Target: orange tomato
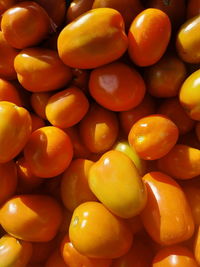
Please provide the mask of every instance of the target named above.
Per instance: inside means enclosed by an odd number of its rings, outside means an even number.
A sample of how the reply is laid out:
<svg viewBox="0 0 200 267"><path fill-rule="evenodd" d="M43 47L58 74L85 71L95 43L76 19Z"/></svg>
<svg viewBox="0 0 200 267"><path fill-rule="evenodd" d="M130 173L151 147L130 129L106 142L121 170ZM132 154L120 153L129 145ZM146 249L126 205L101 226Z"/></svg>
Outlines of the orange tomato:
<svg viewBox="0 0 200 267"><path fill-rule="evenodd" d="M69 234L70 240L77 251L84 255L88 257L97 258L116 258L121 256L128 252L131 246L132 242L132 235L131 231L125 221L115 216L109 211L105 208L103 204L96 202L85 202L77 207L74 211L70 225L69 230Z"/></svg>
<svg viewBox="0 0 200 267"><path fill-rule="evenodd" d="M123 55L127 48L128 42L127 37L124 31L124 24L123 19L119 12L113 9L109 8L97 8L89 11L80 16L75 20L63 28L58 38L58 52L60 57L65 64L71 67L84 69L88 69L98 67L105 64L109 63L117 59Z"/></svg>
<svg viewBox="0 0 200 267"><path fill-rule="evenodd" d="M190 179L199 175L200 175L200 167L199 163L200 159L200 150L189 146L180 144L176 144L168 154L162 158L158 160L158 168L164 172L168 174L177 179Z"/></svg>
<svg viewBox="0 0 200 267"><path fill-rule="evenodd" d="M22 106L22 101L21 101L19 93L16 87L10 82L0 78L0 101L6 101L11 102L19 106Z"/></svg>
<svg viewBox="0 0 200 267"><path fill-rule="evenodd" d="M127 219L127 222L129 225L133 234L135 234L143 230L144 230L143 225L141 219L139 215L138 215L136 216L135 216L131 218Z"/></svg>
<svg viewBox="0 0 200 267"><path fill-rule="evenodd" d="M175 246L166 247L164 248L159 251L158 252L155 257L152 264L152 267L180 267L178 266L185 267L198 267L198 265L194 258L194 257L191 251L187 248L183 246L179 245Z"/></svg>
<svg viewBox="0 0 200 267"><path fill-rule="evenodd" d="M44 195L33 195L22 195L16 196L7 201L0 209L0 222L5 231L15 237L26 241L37 242L45 242L49 241L54 238L57 233L62 220L62 210L60 206L56 200L51 197Z"/></svg>
<svg viewBox="0 0 200 267"><path fill-rule="evenodd" d="M68 267L68 265L66 265L63 259L59 250L55 250L48 259L45 265L45 267Z"/></svg>
<svg viewBox="0 0 200 267"><path fill-rule="evenodd" d="M87 201L95 201L97 200L95 196L90 189L88 183L89 170L93 164L93 162L89 160L81 159L76 159L71 162L71 163L65 172L63 173L61 185L61 195L63 203L68 210L72 211L78 206L82 203L86 202Z"/></svg>
<svg viewBox="0 0 200 267"><path fill-rule="evenodd" d="M42 41L47 35L49 31L50 25L50 20L45 10L41 6L36 3L32 1L24 1L26 2L19 3L14 6L10 7L8 10L3 13L1 23L1 27L3 35L6 40L11 46L15 48L22 49L27 47L36 45Z"/></svg>
<svg viewBox="0 0 200 267"><path fill-rule="evenodd" d="M193 246L195 258L198 264L200 265L200 226L198 226L197 232L195 234L195 239L194 246Z"/></svg>
<svg viewBox="0 0 200 267"><path fill-rule="evenodd" d="M32 132L33 132L38 129L45 126L45 124L44 120L40 117L34 114L35 113L30 113L31 118L32 122Z"/></svg>
<svg viewBox="0 0 200 267"><path fill-rule="evenodd" d="M30 98L31 104L32 107L36 114L40 117L44 119L46 119L46 114L45 112L46 106L51 95L51 93L49 92L45 92L43 93L33 93Z"/></svg>
<svg viewBox="0 0 200 267"><path fill-rule="evenodd" d="M170 177L163 173L159 172L152 172L146 174L143 178L144 183L147 187L147 191L148 195L147 204L141 214L142 221L144 226L146 230L153 240L162 245L169 245L176 244L183 241L187 240L193 235L194 231L194 224L192 216L191 210L188 203L184 193L180 186Z"/></svg>
<svg viewBox="0 0 200 267"><path fill-rule="evenodd" d="M79 128L81 138L88 149L92 152L97 153L101 153L110 149L115 142L117 138L118 134L118 121L115 113L111 111L107 110L102 107L97 105L98 104L91 104L90 110L89 111L83 119L81 120Z"/></svg>
<svg viewBox="0 0 200 267"><path fill-rule="evenodd" d="M200 1L198 0L190 0L188 1L187 10L187 17L188 19L196 16L200 14Z"/></svg>
<svg viewBox="0 0 200 267"><path fill-rule="evenodd" d="M9 161L15 157L21 152L28 140L31 133L31 124L32 124L30 115L28 111L24 108L16 105L10 102L4 101L0 101L0 143L1 152L0 155L0 163L4 163Z"/></svg>
<svg viewBox="0 0 200 267"><path fill-rule="evenodd" d="M89 84L89 88L91 96L102 106L110 110L115 111L123 111L128 110L135 107L140 104L145 94L146 87L142 77L136 70L123 63L115 62L98 68L92 71L90 77Z"/></svg>
<svg viewBox="0 0 200 267"><path fill-rule="evenodd" d="M128 138L130 144L136 151L141 158L147 160L154 160L162 157L168 153L173 147L176 143L178 138L178 128L170 119L165 116L157 114L159 115L152 115L144 117L136 122L132 127L129 133Z"/></svg>
<svg viewBox="0 0 200 267"><path fill-rule="evenodd" d="M14 162L15 161L9 161L9 162L1 164L0 165L0 182L1 186L0 195L0 205L2 204L13 195L14 195L15 191L16 191L18 179L17 178L17 173L16 166Z"/></svg>
<svg viewBox="0 0 200 267"><path fill-rule="evenodd" d="M2 15L7 9L11 7L15 4L17 0L1 0L0 5L0 15Z"/></svg>
<svg viewBox="0 0 200 267"><path fill-rule="evenodd" d="M15 267L26 267L31 257L32 251L32 244L28 242L19 240L14 237L11 236L7 234L0 238L0 266L2 267L6 267L10 266Z"/></svg>
<svg viewBox="0 0 200 267"><path fill-rule="evenodd" d="M60 88L64 86L71 80L72 74L70 68L63 64L61 60L60 60L56 51L48 49L37 47L33 48L28 48L21 51L16 57L14 62L14 66L17 73L18 80L24 88L32 92L43 92L55 90Z"/></svg>
<svg viewBox="0 0 200 267"><path fill-rule="evenodd" d="M129 43L128 51L130 57L135 64L139 66L147 66L152 65L159 61L163 55L166 49L170 39L171 33L171 24L169 18L163 11L153 8L149 8L139 13L133 21L130 27L128 35Z"/></svg>
<svg viewBox="0 0 200 267"><path fill-rule="evenodd" d="M146 69L145 74L145 79L147 85L148 83L148 92L152 95L156 97L172 97L178 95L180 88L186 77L186 68L185 64L176 56L167 54L165 56L161 58L161 60L154 65Z"/></svg>
<svg viewBox="0 0 200 267"><path fill-rule="evenodd" d="M82 91L76 87L70 87L66 89L59 92L55 94L50 97L46 106L46 116L49 121L51 124L60 128L67 128L72 126L76 124L81 121L81 119L85 116L87 112L89 107L89 103L88 100Z"/></svg>
<svg viewBox="0 0 200 267"><path fill-rule="evenodd" d="M89 76L90 74L88 70L83 70L79 69L75 68L77 69L72 69L73 77L72 82L71 80L71 85L79 88L87 95L88 95L88 86Z"/></svg>
<svg viewBox="0 0 200 267"><path fill-rule="evenodd" d="M32 173L37 176L45 178L56 176L62 173L69 165L72 159L73 153L73 149L71 141L67 134L59 128L52 126L47 126L39 129L32 133L27 144L26 145L24 151L25 158L29 166Z"/></svg>
<svg viewBox="0 0 200 267"><path fill-rule="evenodd" d="M67 18L67 22L71 22L72 21L84 13L88 11L92 8L92 3L93 5L94 0L74 0L72 1L71 2L69 8L68 7L66 18Z"/></svg>

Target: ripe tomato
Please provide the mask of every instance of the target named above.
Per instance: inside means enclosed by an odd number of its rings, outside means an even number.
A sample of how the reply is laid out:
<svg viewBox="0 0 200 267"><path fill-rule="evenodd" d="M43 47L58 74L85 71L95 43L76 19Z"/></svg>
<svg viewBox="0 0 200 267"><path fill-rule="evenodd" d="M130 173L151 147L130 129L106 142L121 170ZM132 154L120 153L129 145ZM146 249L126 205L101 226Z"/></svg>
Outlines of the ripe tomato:
<svg viewBox="0 0 200 267"><path fill-rule="evenodd" d="M30 98L31 104L32 107L35 113L40 117L44 119L46 119L46 114L45 112L46 106L51 95L51 93L49 92L45 92L43 93L33 93Z"/></svg>
<svg viewBox="0 0 200 267"><path fill-rule="evenodd" d="M199 121L196 125L195 132L196 130L196 135L199 141L200 141L200 123Z"/></svg>
<svg viewBox="0 0 200 267"><path fill-rule="evenodd" d="M16 87L10 82L0 78L0 101L6 101L11 102L19 106L22 106L22 101L21 101L19 93Z"/></svg>
<svg viewBox="0 0 200 267"><path fill-rule="evenodd" d="M196 16L200 14L200 1L198 0L190 0L188 1L187 10L187 17L188 19Z"/></svg>
<svg viewBox="0 0 200 267"><path fill-rule="evenodd" d="M59 250L57 249L58 250L54 250L54 251L48 259L45 265L45 267L68 267L65 263L63 259Z"/></svg>
<svg viewBox="0 0 200 267"><path fill-rule="evenodd" d="M32 122L32 132L40 128L45 126L45 124L44 120L40 117L34 114L35 113L30 113L31 118Z"/></svg>
<svg viewBox="0 0 200 267"><path fill-rule="evenodd" d="M54 238L57 233L59 227L61 223L62 217L62 211L61 207L56 200L51 197L44 195L33 195L22 195L16 196L7 201L0 209L0 222L5 231L15 237L26 241L37 242L45 242L49 241Z"/></svg>
<svg viewBox="0 0 200 267"><path fill-rule="evenodd" d="M194 248L194 252L195 258L198 264L200 265L200 227L199 225L195 235L195 240L193 248Z"/></svg>
<svg viewBox="0 0 200 267"><path fill-rule="evenodd" d="M1 0L0 5L0 15L2 15L6 10L14 5L17 1L18 0Z"/></svg>
<svg viewBox="0 0 200 267"><path fill-rule="evenodd" d="M68 7L66 18L67 18L67 22L71 22L72 21L84 13L88 11L92 8L92 3L93 5L94 0L74 0L72 1L71 2L69 8Z"/></svg>

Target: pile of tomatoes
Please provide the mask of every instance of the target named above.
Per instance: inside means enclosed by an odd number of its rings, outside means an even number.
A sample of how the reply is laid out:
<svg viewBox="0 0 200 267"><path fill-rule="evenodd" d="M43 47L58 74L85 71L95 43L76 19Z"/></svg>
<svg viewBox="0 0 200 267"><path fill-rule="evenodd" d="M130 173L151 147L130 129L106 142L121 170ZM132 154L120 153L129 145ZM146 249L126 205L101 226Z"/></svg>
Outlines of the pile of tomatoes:
<svg viewBox="0 0 200 267"><path fill-rule="evenodd" d="M200 267L200 45L200 0L72 0L36 0L32 1L10 0L0 0L1 25L0 38L0 267L171 267Z"/></svg>

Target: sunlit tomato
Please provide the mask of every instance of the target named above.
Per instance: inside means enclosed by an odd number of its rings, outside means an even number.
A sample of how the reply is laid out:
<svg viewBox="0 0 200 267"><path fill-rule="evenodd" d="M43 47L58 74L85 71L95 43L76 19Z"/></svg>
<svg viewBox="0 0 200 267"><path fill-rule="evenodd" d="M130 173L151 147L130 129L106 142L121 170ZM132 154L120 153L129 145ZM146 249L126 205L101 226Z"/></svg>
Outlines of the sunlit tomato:
<svg viewBox="0 0 200 267"><path fill-rule="evenodd" d="M0 163L8 162L16 156L17 156L19 152L23 149L25 145L28 140L31 133L31 118L28 111L24 108L16 105L10 102L4 101L0 101L0 152L1 150L0 157Z"/></svg>
<svg viewBox="0 0 200 267"><path fill-rule="evenodd" d="M51 124L60 128L67 128L72 126L76 124L81 121L81 119L85 116L87 112L89 107L89 103L88 100L84 94L79 88L75 87L69 87L66 89L58 92L50 97L46 106L46 116L48 120Z"/></svg>
<svg viewBox="0 0 200 267"><path fill-rule="evenodd" d="M199 34L200 28L200 15L199 15L190 19L183 24L180 28L177 34L176 44L177 52L181 59L189 63L200 63L200 52L199 54L200 42Z"/></svg>
<svg viewBox="0 0 200 267"><path fill-rule="evenodd" d="M1 27L4 37L9 44L13 47L20 49L26 48L27 47L36 45L44 39L47 35L49 31L50 25L50 20L47 14L43 8L39 5L32 1L24 1L26 2L19 3L13 6L3 13L1 23Z"/></svg>
<svg viewBox="0 0 200 267"><path fill-rule="evenodd" d="M188 1L187 10L187 17L188 19L191 18L200 14L200 1L198 0L190 0Z"/></svg>
<svg viewBox="0 0 200 267"><path fill-rule="evenodd" d="M195 132L196 130L196 135L199 141L200 141L200 123L199 121L196 125Z"/></svg>
<svg viewBox="0 0 200 267"><path fill-rule="evenodd" d="M196 70L198 71L193 72L184 82L180 90L179 97L180 102L183 107L189 115L193 120L200 120L200 70Z"/></svg>
<svg viewBox="0 0 200 267"><path fill-rule="evenodd" d="M194 125L194 121L190 118L184 110L180 103L178 98L170 98L161 103L161 104L158 109L158 113L168 116L176 125L178 127L179 131L180 134L184 134L191 131L192 130Z"/></svg>
<svg viewBox="0 0 200 267"><path fill-rule="evenodd" d="M162 115L158 114L159 115L152 115L144 117L136 122L132 127L129 133L128 138L130 144L136 151L140 157L146 160L154 160L162 157L168 153L176 143L178 138L178 129L176 125L168 118Z"/></svg>
<svg viewBox="0 0 200 267"><path fill-rule="evenodd" d="M98 68L92 71L90 77L89 83L89 87L90 93L95 100L102 106L113 111L121 111L128 110L140 104L145 94L146 87L144 82L140 74L134 69L123 63L115 62Z"/></svg>
<svg viewBox="0 0 200 267"><path fill-rule="evenodd" d="M172 55L167 54L158 62L154 65L146 69L145 74L145 78L146 83L148 86L148 92L152 95L156 97L172 97L178 95L179 90L186 77L186 67L184 63L177 57Z"/></svg>
<svg viewBox="0 0 200 267"><path fill-rule="evenodd" d="M87 201L93 201L97 200L95 196L90 189L88 184L88 180L89 170L93 164L93 162L89 160L81 159L76 159L71 162L71 163L65 172L63 173L61 185L61 194L63 203L66 207L68 210L72 211L78 206L82 203L86 202Z"/></svg>
<svg viewBox="0 0 200 267"><path fill-rule="evenodd" d="M122 2L121 0L94 0L94 2L92 8L103 8L107 7L115 9L119 11L123 17L127 29L128 29L133 20L135 16L143 10L143 8L139 0L131 0L133 1L126 0Z"/></svg>
<svg viewBox="0 0 200 267"><path fill-rule="evenodd" d="M71 80L72 74L70 68L63 64L59 58L57 52L53 50L36 47L34 48L28 48L21 51L16 57L14 62L14 66L17 73L18 80L24 88L32 92L42 92L55 90L60 88L64 86Z"/></svg>
<svg viewBox="0 0 200 267"><path fill-rule="evenodd" d="M171 31L171 24L169 18L163 11L153 8L149 8L139 13L133 21L130 27L128 35L129 43L128 52L129 50L129 55L132 60L136 65L141 66L147 66L155 64L163 55L166 49L170 39Z"/></svg>
<svg viewBox="0 0 200 267"><path fill-rule="evenodd" d="M17 184L17 171L15 163L13 161L9 161L9 162L1 164L0 165L0 183L1 187L0 194L0 204L2 204L14 194L16 190Z"/></svg>
<svg viewBox="0 0 200 267"><path fill-rule="evenodd" d="M45 112L46 106L51 95L51 93L47 92L43 92L45 93L33 93L31 96L31 105L36 114L40 117L44 119L46 119L46 114Z"/></svg>
<svg viewBox="0 0 200 267"><path fill-rule="evenodd" d="M85 202L77 207L74 211L69 229L69 234L70 240L75 248L82 254L89 257L96 258L114 258L119 257L125 254L130 249L132 242L132 235L131 231L125 221L115 216L109 211L105 207L103 204L96 202Z"/></svg>
<svg viewBox="0 0 200 267"><path fill-rule="evenodd" d="M73 149L71 141L67 134L59 128L52 126L47 126L39 129L32 133L26 146L24 150L25 158L29 166L32 173L37 176L45 178L56 176L60 174L67 168L71 161L73 154Z"/></svg>
<svg viewBox="0 0 200 267"><path fill-rule="evenodd" d="M19 240L9 235L4 235L0 240L0 266L3 267L10 267L8 266L17 267L26 267L30 259L32 252L32 244L28 242Z"/></svg>
<svg viewBox="0 0 200 267"><path fill-rule="evenodd" d="M141 214L142 221L145 228L153 240L162 245L169 245L178 243L189 239L193 235L194 229L194 224L192 216L191 210L188 203L183 191L179 185L170 177L160 172L152 172L146 174L143 178L144 182L147 187L147 191L148 195L147 204Z"/></svg>
<svg viewBox="0 0 200 267"><path fill-rule="evenodd" d="M176 246L171 246L163 248L156 254L153 260L152 267L198 267L198 265L194 258L194 257L191 251L187 248L183 246L178 245Z"/></svg>
<svg viewBox="0 0 200 267"><path fill-rule="evenodd" d="M17 1L18 0L1 0L0 3L0 15L2 15L6 10L14 5Z"/></svg>
<svg viewBox="0 0 200 267"><path fill-rule="evenodd" d="M44 127L45 125L45 124L44 120L40 117L34 114L35 113L30 113L31 118L32 122L32 132L38 129L39 128Z"/></svg>
<svg viewBox="0 0 200 267"><path fill-rule="evenodd" d="M96 196L111 212L120 217L125 218L130 218L134 216L139 214L145 206L147 197L146 193L146 189L133 162L128 156L121 152L116 150L112 150L107 152L95 163L91 167L89 171L89 186L92 191Z"/></svg>
<svg viewBox="0 0 200 267"><path fill-rule="evenodd" d="M84 13L88 11L92 8L92 3L93 5L94 0L74 0L72 1L71 1L70 5L67 11L67 22L71 22L72 21Z"/></svg>
<svg viewBox="0 0 200 267"><path fill-rule="evenodd" d="M128 141L122 140L120 141L118 141L113 147L114 150L120 151L127 155L133 162L137 169L140 175L144 175L146 168L146 162L140 158L134 149L134 148L129 145Z"/></svg>
<svg viewBox="0 0 200 267"><path fill-rule="evenodd" d="M86 256L83 255L76 250L73 245L70 241L68 235L66 235L62 242L61 249L61 254L67 266L74 267L82 267L80 266L89 267L109 267L111 263L111 260L109 259L98 259L90 258Z"/></svg>
<svg viewBox="0 0 200 267"><path fill-rule="evenodd" d="M98 67L105 64L109 63L117 59L123 55L127 48L128 42L127 38L124 32L124 24L123 19L119 12L113 9L109 8L96 8L98 9L93 9L85 13L69 24L62 30L58 38L58 52L60 57L66 65L76 68L87 69Z"/></svg>
<svg viewBox="0 0 200 267"><path fill-rule="evenodd" d="M189 146L180 144L176 144L168 154L162 158L158 160L158 168L164 172L168 174L177 179L190 179L196 176L200 175L200 150Z"/></svg>
<svg viewBox="0 0 200 267"><path fill-rule="evenodd" d="M56 200L51 197L44 195L21 195L13 197L9 200L1 207L0 212L0 222L5 231L15 237L26 241L39 242L45 242L49 241L54 238L56 234L61 223L62 217L62 210L60 206Z"/></svg>
<svg viewBox="0 0 200 267"><path fill-rule="evenodd" d="M12 83L0 78L0 101L8 101L13 103L19 106L23 105L22 104L22 101L21 101L19 93L16 88Z"/></svg>
<svg viewBox="0 0 200 267"><path fill-rule="evenodd" d="M200 226L199 226L195 235L195 240L194 245L193 249L194 247L194 252L195 258L198 264L200 265Z"/></svg>
<svg viewBox="0 0 200 267"><path fill-rule="evenodd" d="M57 250L54 250L54 251L48 259L45 265L45 267L68 267L68 265L66 265L60 252L58 248Z"/></svg>
<svg viewBox="0 0 200 267"><path fill-rule="evenodd" d="M79 129L81 138L88 149L92 152L97 153L101 153L111 148L112 146L115 142L117 138L118 134L118 123L116 115L114 112L107 110L102 107L95 104L92 104L90 109L86 116L81 120Z"/></svg>
<svg viewBox="0 0 200 267"><path fill-rule="evenodd" d="M0 77L6 79L12 79L16 78L16 73L14 67L14 60L17 55L19 52L18 50L10 46L4 38L2 33L0 30L0 59L1 57L0 64Z"/></svg>

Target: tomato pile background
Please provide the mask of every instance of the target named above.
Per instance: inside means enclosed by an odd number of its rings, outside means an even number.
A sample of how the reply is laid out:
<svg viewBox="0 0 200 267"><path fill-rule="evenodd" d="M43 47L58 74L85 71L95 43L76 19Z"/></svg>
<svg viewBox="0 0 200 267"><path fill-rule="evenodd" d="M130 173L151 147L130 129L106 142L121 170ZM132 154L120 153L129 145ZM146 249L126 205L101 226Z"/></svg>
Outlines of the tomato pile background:
<svg viewBox="0 0 200 267"><path fill-rule="evenodd" d="M1 25L0 38L0 233L0 267L152 267L200 267L200 45L200 0L76 0L72 1L58 0L38 0L32 1L0 0Z"/></svg>

